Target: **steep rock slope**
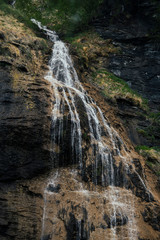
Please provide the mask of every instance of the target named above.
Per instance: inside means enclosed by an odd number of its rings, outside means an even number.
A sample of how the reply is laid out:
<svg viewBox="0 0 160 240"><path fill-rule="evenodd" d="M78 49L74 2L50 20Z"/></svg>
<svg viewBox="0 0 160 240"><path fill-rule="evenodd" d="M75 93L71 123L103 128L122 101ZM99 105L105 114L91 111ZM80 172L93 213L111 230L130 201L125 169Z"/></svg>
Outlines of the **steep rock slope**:
<svg viewBox="0 0 160 240"><path fill-rule="evenodd" d="M12 180L11 182L0 184L1 193L0 198L1 203L0 230L0 236L2 240L15 239L40 239L43 228L43 217L45 217L45 230L43 233L43 239L87 239L91 238L96 239L101 239L107 237L106 232L109 238L112 233L111 226L110 210L108 206L108 199L105 195L105 190L99 178L97 189L98 196L90 189L95 187L91 179L91 169L92 165L86 157L87 167L86 176L83 177L75 172L73 159L68 159L69 165L73 164L73 167L61 167L57 175L56 170L52 172L38 176L40 172L51 166L49 153L50 147L51 100L53 98L49 83L43 79L44 75L47 70L45 64L48 60L45 61L44 57L49 51L49 47L45 48L44 56L40 54L44 47L38 45L45 39L40 39L33 35L33 37L27 37L33 34L27 29L23 29L24 26L15 21L13 18L6 18L4 22L4 27L1 34L2 44L2 50L7 45L7 49L12 47L9 53L11 57L3 53L1 60L1 69L4 74L9 73L9 77L6 78L2 77L2 93L9 93L12 97L12 104L3 113L1 133L2 131L1 141L3 145L1 158L2 170L1 181ZM138 234L137 239L159 239L159 196L156 191L158 184L157 178L146 168L143 160L135 151L127 136L125 129L120 120L117 118L115 109L109 105L93 86L88 82L86 76L83 80L85 88L89 93L102 107L103 112L111 124L121 136L132 159L130 163L130 171L124 174L123 163L121 163L115 153L115 162L114 167L119 175L119 180L116 184L117 192L120 198L124 195L129 193L128 206L128 211L130 211L130 203L135 202L136 211L134 212L138 230ZM117 215L116 230L121 237L128 232L128 224L126 215L123 216ZM81 119L85 119L85 114L84 109L79 105ZM16 25L16 32L7 25L8 23ZM11 32L10 44L8 48L7 33ZM29 62L26 55L28 48L31 54ZM66 149L70 147L67 139L71 136L66 136ZM2 101L4 109L8 106L8 102ZM140 180L139 175L146 183L147 189ZM21 178L33 178L30 180L13 180ZM89 152L90 146L86 144L86 148L85 153ZM15 121L16 116L21 117L19 121ZM82 182L83 187L83 191L79 191ZM87 143L88 139L84 133L85 142ZM19 48L20 50L19 57L16 55ZM100 165L99 170L99 174L101 174L102 169ZM79 220L78 216L79 212L82 216ZM48 182L48 179L53 179L53 182ZM126 178L126 184L122 184L124 180ZM116 144L121 145L118 139ZM148 179L149 185L144 179ZM121 187L121 193L117 190ZM21 56L21 46L23 51ZM58 92L62 92L61 87ZM67 114L70 109L66 109ZM91 190L91 194L86 194ZM45 192L46 186L48 193ZM9 114L7 117L3 114ZM13 95L9 92L13 91ZM46 216L44 213L46 209Z"/></svg>
<svg viewBox="0 0 160 240"><path fill-rule="evenodd" d="M1 151L0 172L0 180L14 180L12 179L31 177L36 173L44 170L49 165L50 123L51 102L47 100L51 98L51 92L48 81L44 80L44 75L47 68L45 64L48 60L48 44L45 39L39 38L34 35L34 33L9 15L7 16L2 12L0 12L0 23L1 21L0 40L1 45L0 48L0 87L1 91L0 104L0 113L1 117L0 122L0 147Z"/></svg>
<svg viewBox="0 0 160 240"><path fill-rule="evenodd" d="M159 22L159 10L160 6L158 1L146 0L140 1L117 1L117 4L106 0L100 12L101 17L97 18L94 22L94 25L98 33L105 39L112 39L115 46L119 46L122 50L117 54L111 54L110 56L108 68L112 72L119 77L123 78L131 88L135 89L143 96L149 100L151 108L158 110L160 109L160 61L159 55L160 57Z"/></svg>

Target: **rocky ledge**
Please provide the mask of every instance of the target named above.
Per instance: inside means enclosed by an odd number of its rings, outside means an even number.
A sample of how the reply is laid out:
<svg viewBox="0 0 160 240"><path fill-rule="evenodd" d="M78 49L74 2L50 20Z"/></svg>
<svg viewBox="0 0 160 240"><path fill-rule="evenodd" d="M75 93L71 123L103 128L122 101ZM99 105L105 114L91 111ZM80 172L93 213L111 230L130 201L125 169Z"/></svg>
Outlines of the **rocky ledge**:
<svg viewBox="0 0 160 240"><path fill-rule="evenodd" d="M0 22L1 26L0 35L0 114L0 159L0 181L32 177L35 173L37 174L43 171L50 166L50 126L51 102L47 100L51 98L51 89L49 83L44 78L45 71L47 70L47 66L49 51L48 43L45 39L36 37L34 33L16 20L10 16L6 16L0 11Z"/></svg>
<svg viewBox="0 0 160 240"><path fill-rule="evenodd" d="M126 81L130 87L136 90L144 97L148 99L152 109L160 110L160 48L160 44L158 34L158 26L159 24L156 20L159 3L155 1L149 1L145 0L141 1L134 1L134 3L127 1L124 3L117 1L117 5L111 2L106 0L101 11L101 16L94 20L93 24L95 27L97 32L105 39L112 39L113 43L116 47L120 47L121 51L117 54L110 54L109 65L109 70Z"/></svg>

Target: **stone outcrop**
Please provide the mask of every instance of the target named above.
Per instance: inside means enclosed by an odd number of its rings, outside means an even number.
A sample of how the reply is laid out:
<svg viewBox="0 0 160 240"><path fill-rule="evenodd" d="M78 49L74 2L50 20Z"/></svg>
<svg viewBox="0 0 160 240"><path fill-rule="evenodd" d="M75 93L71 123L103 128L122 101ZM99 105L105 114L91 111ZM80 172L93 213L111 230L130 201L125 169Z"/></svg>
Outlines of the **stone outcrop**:
<svg viewBox="0 0 160 240"><path fill-rule="evenodd" d="M112 187L107 189L98 185L95 192L95 186L89 183L85 183L73 168L62 168L60 169L51 171L50 175L44 175L41 177L36 177L31 180L21 180L7 184L0 184L1 193L0 198L1 211L0 220L0 236L2 240L9 240L14 239L19 240L23 239L38 240L43 236L43 239L63 239L65 240L76 239L81 236L81 239L103 239L110 239L113 234L112 224L116 230L120 239L127 239L132 235L136 239L149 239L158 240L160 235L159 232L159 204L157 200L148 202L144 201L141 196L137 197L129 190L122 188L114 187L115 193L119 203L118 205L119 213L117 211L116 220L113 211L113 218L111 212L113 206L110 197L113 197ZM130 218L134 212L134 223L130 222ZM138 236L135 235L138 228ZM47 187L46 193L43 191ZM107 194L112 192L112 194ZM134 210L133 207L134 202Z"/></svg>
<svg viewBox="0 0 160 240"><path fill-rule="evenodd" d="M47 70L48 54L48 43L45 39L36 37L34 33L16 20L10 16L5 16L1 11L0 19L1 23L0 38L0 89L1 93L0 98L0 113L1 117L0 122L0 180L11 180L21 178L26 178L31 177L47 169L50 165L50 127L51 105L51 98L52 92L49 84L44 78L45 71Z"/></svg>
<svg viewBox="0 0 160 240"><path fill-rule="evenodd" d="M100 7L100 15L91 24L102 38L98 38L92 30L89 34L81 35L76 39L72 41L73 48L71 52L74 58L83 81L85 82L87 78L93 86L101 93L108 103L115 107L117 114L127 129L128 135L132 142L137 145L159 146L160 136L159 107L160 102L159 95L160 90L159 79L159 68L160 60L158 31L156 36L151 31L156 28L157 24L153 16L156 11L158 4L148 3L150 1L142 1L142 3L135 2L135 6L133 3L126 1L125 11L113 15L114 1L105 1L105 6ZM128 88L128 93L123 92L123 88L119 91L118 86L116 89L116 81L110 81L106 72L112 72L118 77L125 80L127 83L129 88L135 90L141 95L139 96L131 96ZM145 109L140 102L145 102ZM111 92L107 95L107 88ZM117 3L121 3L121 1L116 1ZM129 6L133 6L130 10ZM122 9L120 4L120 10Z"/></svg>
<svg viewBox="0 0 160 240"><path fill-rule="evenodd" d="M93 24L100 35L106 39L113 39L114 45L120 47L121 51L117 54L111 54L109 61L109 70L126 81L131 88L137 90L141 95L149 100L151 108L158 110L160 105L160 94L159 96L160 88L160 58L158 30L159 23L156 17L158 18L158 11L159 3L155 1L148 1L144 0L140 2L138 1L127 1L124 3L116 0L117 4L106 0L100 12L102 16L95 20Z"/></svg>

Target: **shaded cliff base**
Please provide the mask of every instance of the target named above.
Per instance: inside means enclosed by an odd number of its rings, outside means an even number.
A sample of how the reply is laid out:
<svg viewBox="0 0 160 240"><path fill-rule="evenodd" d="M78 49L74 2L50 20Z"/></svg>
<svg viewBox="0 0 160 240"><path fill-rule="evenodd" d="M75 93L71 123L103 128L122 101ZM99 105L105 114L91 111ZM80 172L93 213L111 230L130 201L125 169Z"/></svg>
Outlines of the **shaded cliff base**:
<svg viewBox="0 0 160 240"><path fill-rule="evenodd" d="M118 208L121 215L117 214L116 218L116 222L112 230L111 227L111 219L113 207L111 200L109 192L112 191L112 186L106 189L97 185L95 193L95 186L89 185L89 183L84 183L74 168L63 168L54 171L49 175L45 175L31 180L17 181L11 184L0 184L1 193L0 198L1 207L0 226L0 236L2 240L17 239L40 239L43 230L43 239L77 239L78 236L83 236L83 239L109 239L113 234L113 229L117 235L119 239L129 239L129 236L133 236L136 239L141 239L145 240L149 239L158 240L160 236L159 221L159 216L160 210L157 193L155 191L156 177L147 169L145 169L146 180L151 183L148 187L153 194L154 200L148 201L136 196L133 191L118 187L114 187L117 202L114 207ZM47 193L43 193L48 183ZM129 221L134 217L133 223Z"/></svg>

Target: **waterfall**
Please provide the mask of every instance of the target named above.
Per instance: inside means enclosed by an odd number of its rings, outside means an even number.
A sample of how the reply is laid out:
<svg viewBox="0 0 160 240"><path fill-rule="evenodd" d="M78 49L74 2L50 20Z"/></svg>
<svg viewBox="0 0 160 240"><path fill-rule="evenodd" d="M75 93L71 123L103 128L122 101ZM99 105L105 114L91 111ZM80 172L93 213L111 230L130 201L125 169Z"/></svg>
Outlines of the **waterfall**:
<svg viewBox="0 0 160 240"><path fill-rule="evenodd" d="M15 7L16 0L15 0L11 3L12 7Z"/></svg>
<svg viewBox="0 0 160 240"><path fill-rule="evenodd" d="M96 103L87 93L84 89L79 80L71 59L67 46L60 40L56 32L49 30L38 21L32 19L32 22L36 24L47 36L53 43L52 56L49 63L49 70L45 78L51 83L54 93L53 100L51 136L52 141L51 152L53 166L59 169L54 176L50 178L44 193L44 208L41 240L48 239L73 239L77 240L88 239L128 239L133 240L138 239L138 231L135 216L135 197L131 189L127 189L129 185L126 178L134 171L149 197L150 195L146 186L142 179L136 171L132 163L132 159L129 155L129 150L116 131L109 123ZM67 140L69 145L65 146ZM96 213L100 218L96 218ZM58 168L64 166L65 168Z"/></svg>

